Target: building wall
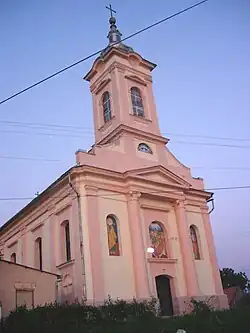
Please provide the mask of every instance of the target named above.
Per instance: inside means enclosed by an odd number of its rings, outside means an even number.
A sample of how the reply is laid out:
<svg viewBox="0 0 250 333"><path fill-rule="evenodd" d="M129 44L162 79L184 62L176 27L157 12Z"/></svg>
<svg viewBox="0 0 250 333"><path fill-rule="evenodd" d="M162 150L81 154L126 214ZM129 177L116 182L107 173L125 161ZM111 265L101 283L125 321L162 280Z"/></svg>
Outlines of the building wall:
<svg viewBox="0 0 250 333"><path fill-rule="evenodd" d="M55 302L57 297L56 286L57 277L56 275L29 268L24 266L11 263L6 261L0 260L0 300L2 307L2 315L5 316L12 310L16 309L16 290L25 289L29 290L33 290L34 306L43 305L46 303L51 303Z"/></svg>
<svg viewBox="0 0 250 333"><path fill-rule="evenodd" d="M177 297L186 295L186 289L183 265L183 261L181 253L175 214L173 207L170 203L152 200L144 200L142 204L144 226L143 231L145 235L146 242L145 249L145 253L147 248L151 246L149 234L149 227L150 223L157 221L163 224L165 231L165 238L168 256L168 259L161 262L152 262L148 264L149 270L149 277L151 285L151 292L153 296L157 295L156 291L155 278L158 275L167 275L173 278L172 295ZM147 254L147 260L151 258L151 254Z"/></svg>
<svg viewBox="0 0 250 333"><path fill-rule="evenodd" d="M104 277L105 297L107 298L109 294L114 299L118 297L125 299L131 299L136 296L134 283L133 260L131 241L128 217L127 204L125 195L114 195L115 193L106 192L102 196L98 198L99 208L100 238L102 250L103 271ZM117 218L118 229L118 233L120 244L120 256L109 256L106 217L111 214Z"/></svg>
<svg viewBox="0 0 250 333"><path fill-rule="evenodd" d="M199 207L187 206L187 218L189 227L193 224L197 229L197 234L201 259L199 260L195 260L195 266L197 277L200 295L211 295L215 294L215 290L212 271L212 268L209 256L207 241L203 223L201 212Z"/></svg>

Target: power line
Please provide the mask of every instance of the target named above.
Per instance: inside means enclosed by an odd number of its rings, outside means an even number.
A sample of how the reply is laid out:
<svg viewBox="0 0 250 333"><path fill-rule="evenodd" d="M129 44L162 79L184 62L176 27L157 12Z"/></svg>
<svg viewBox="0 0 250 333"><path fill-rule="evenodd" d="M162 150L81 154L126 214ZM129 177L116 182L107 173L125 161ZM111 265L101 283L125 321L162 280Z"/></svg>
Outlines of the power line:
<svg viewBox="0 0 250 333"><path fill-rule="evenodd" d="M28 157L24 157L8 156L0 156L0 159L4 159L21 160L33 161L46 162L60 162L60 160L56 159L48 159L38 158Z"/></svg>
<svg viewBox="0 0 250 333"><path fill-rule="evenodd" d="M80 132L79 132L75 134L67 133L68 132L64 133L48 132L42 133L41 132L35 133L27 131L17 131L1 130L1 133L7 133L33 135L38 135L52 137L61 137L74 138L93 139L94 134L90 136L90 132L82 133L82 136ZM170 145L171 143L175 144L194 145L208 146L217 147L236 148L245 149L249 149L250 147L250 146L244 145L240 145L224 144L216 143L202 142L188 141L170 140Z"/></svg>
<svg viewBox="0 0 250 333"><path fill-rule="evenodd" d="M210 166L212 167L206 166L191 166L190 168L191 170L195 169L210 170L217 170L226 171L224 170L231 171L229 170L236 171L250 171L250 167L216 167ZM0 156L0 159L7 159L20 160L29 161L48 162L59 162L62 160L56 159L50 159L27 157L9 156Z"/></svg>
<svg viewBox="0 0 250 333"><path fill-rule="evenodd" d="M236 145L225 144L211 143L196 142L192 141L193 142L187 141L181 141L175 140L177 141L171 140L172 143L188 145L197 145L208 146L223 147L234 148L238 148L249 149L250 147L250 146Z"/></svg>
<svg viewBox="0 0 250 333"><path fill-rule="evenodd" d="M94 134L91 136L87 134L86 132L87 136L74 134L68 133L63 133L43 132L37 132L21 131L2 130L1 130L0 133L0 134L4 133L13 134L18 134L31 135L46 136L51 138L52 137L59 137L76 138L82 138L86 139L93 138Z"/></svg>
<svg viewBox="0 0 250 333"><path fill-rule="evenodd" d="M173 133L169 132L166 134L173 136L185 137L198 138L208 139L217 140L224 140L241 141L250 141L250 137L249 139L245 138L226 137L213 136L199 135L184 134L178 133Z"/></svg>
<svg viewBox="0 0 250 333"><path fill-rule="evenodd" d="M201 169L218 170L226 170L231 171L229 170L245 171L249 171L250 169L250 167L214 167L204 166L206 167L199 166L195 167L197 166L193 166L189 168L194 169Z"/></svg>
<svg viewBox="0 0 250 333"><path fill-rule="evenodd" d="M214 191L227 190L231 190L246 189L250 189L250 185L245 185L247 186L239 186L225 187L221 187L206 189L206 191Z"/></svg>
<svg viewBox="0 0 250 333"><path fill-rule="evenodd" d="M25 122L16 121L12 121L0 120L0 123L13 126L29 127L34 128L40 127L44 128L48 127L53 129L53 127L64 130L70 129L74 130L78 129L80 130L91 129L92 131L92 128L78 126L72 125L55 124L45 123Z"/></svg>
<svg viewBox="0 0 250 333"><path fill-rule="evenodd" d="M60 70L35 83L14 94L0 102L0 105L27 91L41 84L58 75L87 60L101 53L104 49L101 49L80 60L68 66L67 66ZM119 43L127 40L158 25L163 23L168 20L173 18L200 5L208 1L209 0L203 0L178 12L167 17L148 26L128 36L113 44L114 45L119 44Z"/></svg>
<svg viewBox="0 0 250 333"><path fill-rule="evenodd" d="M42 123L25 122L11 121L6 121L0 120L0 123L12 126L24 127L28 129L35 130L40 129L44 130L72 132L76 130L80 132L76 134L94 134L92 127L86 127L71 125L56 124ZM180 137L201 138L215 140L220 140L241 141L250 142L250 138L227 137L214 136L210 136L194 134L185 134L170 132L165 133L161 133L164 135L168 135ZM1 132L10 133L21 133L21 132L5 130L1 130ZM53 135L58 133L41 133L41 135ZM225 145L228 146L237 147L241 147L243 146L231 145ZM72 133L66 133L70 136ZM183 143L183 141L179 141L178 143ZM33 134L32 132L28 132L26 133ZM204 143L205 145L210 144L208 143ZM73 136L75 138L75 132ZM215 143L210 143L213 145Z"/></svg>
<svg viewBox="0 0 250 333"><path fill-rule="evenodd" d="M247 186L238 186L224 187L220 187L205 189L204 191L212 192L216 191L225 190L233 190L246 189L250 189L250 185L245 185ZM36 198L34 197L8 197L4 198L0 198L0 201L8 201L27 200L32 200ZM145 194L155 194L174 193L179 193L181 192L176 190L170 191L164 191L157 190L159 191L153 191L145 192L141 191ZM116 196L120 196L125 194L123 193L109 193L111 194L103 195L95 195L95 196L107 199L109 199L113 200L109 197ZM52 198L61 198L62 196L52 196ZM86 197L86 195L84 195L80 197ZM71 195L67 195L71 197L73 196ZM115 199L115 200L119 200L120 199ZM65 196L65 195L63 196L64 198Z"/></svg>

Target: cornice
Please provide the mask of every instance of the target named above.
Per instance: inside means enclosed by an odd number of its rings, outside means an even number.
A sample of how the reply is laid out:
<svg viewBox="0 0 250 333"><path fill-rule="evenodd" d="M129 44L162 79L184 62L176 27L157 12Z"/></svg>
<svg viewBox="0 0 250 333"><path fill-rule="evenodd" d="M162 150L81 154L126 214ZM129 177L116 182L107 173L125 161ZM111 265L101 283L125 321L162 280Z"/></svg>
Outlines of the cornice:
<svg viewBox="0 0 250 333"><path fill-rule="evenodd" d="M163 144L167 144L169 140L166 138L162 136L140 130L123 124L122 124L117 127L104 138L100 140L97 144L103 144L107 143L116 136L121 134L123 132L129 133L134 135L135 137L139 137L139 138L143 137L144 139L146 138L154 142L162 142Z"/></svg>
<svg viewBox="0 0 250 333"><path fill-rule="evenodd" d="M144 86L147 86L147 84L139 77L131 75L125 75L125 78L132 81Z"/></svg>

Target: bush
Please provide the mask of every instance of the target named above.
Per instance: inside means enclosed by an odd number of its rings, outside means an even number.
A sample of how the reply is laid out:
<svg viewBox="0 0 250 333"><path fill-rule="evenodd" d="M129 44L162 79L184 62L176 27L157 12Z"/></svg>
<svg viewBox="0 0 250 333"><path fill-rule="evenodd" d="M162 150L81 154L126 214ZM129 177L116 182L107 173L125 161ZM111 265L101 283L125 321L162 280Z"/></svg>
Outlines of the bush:
<svg viewBox="0 0 250 333"><path fill-rule="evenodd" d="M127 302L120 300L113 301L109 298L104 305L98 307L90 306L76 302L72 305L66 304L61 305L55 304L48 305L30 310L24 308L20 308L10 314L1 324L1 333L19 333L23 332L28 333L34 332L39 333L111 333L174 333L179 329L184 329L188 333L227 333L250 332L250 321L249 308L245 307L237 308L229 310L219 311L211 308L208 303L193 301L193 310L191 314L169 318L161 318L156 316L155 308L156 302L154 299L150 302L139 302L135 300L131 302Z"/></svg>
<svg viewBox="0 0 250 333"><path fill-rule="evenodd" d="M236 303L236 307L248 307L250 310L250 295L249 293L247 294L242 296Z"/></svg>
<svg viewBox="0 0 250 333"><path fill-rule="evenodd" d="M139 302L134 299L132 302L128 302L118 299L114 301L110 298L102 305L98 307L81 304L78 301L70 305L66 303L64 304L51 304L41 307L37 307L33 310L29 310L24 307L18 309L10 314L2 323L2 332L46 332L56 332L55 329L67 332L67 329L72 332L80 327L99 329L98 326L102 327L106 323L119 323L141 321L146 322L155 317L156 314L155 309L156 301L154 298L149 302Z"/></svg>

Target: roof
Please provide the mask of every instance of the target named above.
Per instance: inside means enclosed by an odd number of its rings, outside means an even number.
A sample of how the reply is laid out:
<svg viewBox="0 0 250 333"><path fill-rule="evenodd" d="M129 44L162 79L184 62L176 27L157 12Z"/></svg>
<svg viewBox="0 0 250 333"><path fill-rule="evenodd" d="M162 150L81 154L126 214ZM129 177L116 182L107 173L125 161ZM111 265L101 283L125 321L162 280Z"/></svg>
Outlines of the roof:
<svg viewBox="0 0 250 333"><path fill-rule="evenodd" d="M59 278L61 277L61 275L54 273L42 270L21 264L17 263L13 263L13 262L1 259L0 262L0 263L2 262L8 264L17 266L25 268L25 269L29 269L41 272L42 273L43 273L56 276Z"/></svg>
<svg viewBox="0 0 250 333"><path fill-rule="evenodd" d="M40 194L31 201L25 206L16 214L12 217L5 223L0 227L0 234L5 229L19 217L35 204L39 202L39 200L43 197L50 191L72 171L76 166L73 166L64 173L58 178L50 185Z"/></svg>

